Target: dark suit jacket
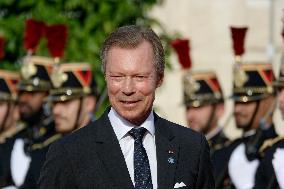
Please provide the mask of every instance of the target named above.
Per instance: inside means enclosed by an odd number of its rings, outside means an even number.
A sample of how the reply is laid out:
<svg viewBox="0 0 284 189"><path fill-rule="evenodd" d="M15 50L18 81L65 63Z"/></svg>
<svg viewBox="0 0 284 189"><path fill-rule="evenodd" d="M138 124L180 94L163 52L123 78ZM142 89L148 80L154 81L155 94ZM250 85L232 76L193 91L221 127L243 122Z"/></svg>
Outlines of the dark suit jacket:
<svg viewBox="0 0 284 189"><path fill-rule="evenodd" d="M132 189L134 188L118 141L108 118L108 111L106 111L102 117L96 121L52 144L47 155L46 161L41 171L39 183L41 189ZM211 169L211 164L209 154L209 147L204 136L189 129L173 123L159 117L155 114L154 122L156 131L155 135L157 159L158 187L162 189L174 188L175 183L180 182L185 183L187 187L182 188L209 189L214 189L214 181ZM174 163L170 163L169 159L174 159Z"/></svg>

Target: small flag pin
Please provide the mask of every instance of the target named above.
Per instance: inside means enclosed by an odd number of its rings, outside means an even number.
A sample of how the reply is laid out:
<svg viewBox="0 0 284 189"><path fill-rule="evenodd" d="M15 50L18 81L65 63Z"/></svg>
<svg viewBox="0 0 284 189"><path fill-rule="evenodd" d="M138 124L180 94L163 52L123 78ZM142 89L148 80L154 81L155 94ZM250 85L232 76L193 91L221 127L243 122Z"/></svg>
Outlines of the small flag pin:
<svg viewBox="0 0 284 189"><path fill-rule="evenodd" d="M168 159L168 163L173 164L175 163L175 159L173 157L169 157Z"/></svg>

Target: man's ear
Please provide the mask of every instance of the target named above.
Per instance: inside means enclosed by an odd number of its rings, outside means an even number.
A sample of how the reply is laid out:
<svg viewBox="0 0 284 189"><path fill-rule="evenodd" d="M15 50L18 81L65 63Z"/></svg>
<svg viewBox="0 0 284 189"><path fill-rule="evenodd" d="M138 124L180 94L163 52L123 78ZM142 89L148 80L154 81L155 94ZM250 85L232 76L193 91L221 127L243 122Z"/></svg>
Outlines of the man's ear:
<svg viewBox="0 0 284 189"><path fill-rule="evenodd" d="M225 108L224 106L224 103L219 103L218 105L217 103L216 111L216 115L219 120L224 114Z"/></svg>
<svg viewBox="0 0 284 189"><path fill-rule="evenodd" d="M157 80L157 88L161 86L163 82L164 78L164 73L160 74L159 73Z"/></svg>

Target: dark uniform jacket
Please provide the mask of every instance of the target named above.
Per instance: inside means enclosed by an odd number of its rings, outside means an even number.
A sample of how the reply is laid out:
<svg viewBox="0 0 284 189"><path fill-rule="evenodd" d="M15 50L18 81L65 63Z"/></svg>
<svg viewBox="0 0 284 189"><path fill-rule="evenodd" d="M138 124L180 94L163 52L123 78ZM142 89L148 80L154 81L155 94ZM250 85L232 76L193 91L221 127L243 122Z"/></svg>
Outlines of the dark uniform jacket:
<svg viewBox="0 0 284 189"><path fill-rule="evenodd" d="M4 143L0 145L0 168L3 167L0 172L4 172L0 176L0 188L6 186L15 185L12 177L11 168L11 156L15 141L20 138L24 140L25 145L24 146L24 151L28 157L29 156L31 160L23 185L19 186L20 189L38 189L37 182L40 174L40 170L45 160L46 154L48 150L50 144L57 139L60 138L60 135L56 135L54 123L51 117L44 117L40 123L41 124L35 125L36 129L33 127L25 125L24 129L16 133L12 136L8 138Z"/></svg>
<svg viewBox="0 0 284 189"><path fill-rule="evenodd" d="M44 117L46 118L41 121L40 125L36 126L36 130L35 128L30 128L30 138L29 142L26 146L29 155L31 159L31 160L24 183L18 188L21 189L35 189L39 188L37 184L37 181L39 177L40 173L40 171L46 158L46 155L50 145L52 143L61 137L61 135L60 134L56 134L54 121L53 121L52 117L48 116L50 117Z"/></svg>
<svg viewBox="0 0 284 189"><path fill-rule="evenodd" d="M12 178L11 169L11 164L10 159L11 161L11 155L14 145L16 139L19 138L24 138L25 134L25 127L22 125L20 125L20 127L12 131L12 133L9 133L9 136L5 136L3 139L2 143L0 145L0 188L7 186L14 185L14 182Z"/></svg>
<svg viewBox="0 0 284 189"><path fill-rule="evenodd" d="M275 152L278 148L284 148L284 137L278 138L282 140L278 140L276 137L275 143L270 147L266 149L263 153L263 158L260 164L256 174L256 178L255 189L278 189L279 187L275 174L274 169L272 164L273 156Z"/></svg>
<svg viewBox="0 0 284 189"><path fill-rule="evenodd" d="M211 156L213 155L216 150L220 150L220 149L225 147L228 144L229 140L225 135L223 131L222 130L220 131L215 135L212 138L208 139L208 141L210 148L210 152Z"/></svg>
<svg viewBox="0 0 284 189"><path fill-rule="evenodd" d="M212 161L214 173L214 175L216 183L216 189L233 189L235 188L230 179L228 172L228 166L231 155L235 149L237 147L242 143L244 143L246 148L246 154L247 158L251 161L256 159L260 159L260 157L259 150L266 139L278 137L277 136L277 135L274 128L274 124L269 128L270 129L257 131L256 134L246 137L244 137L234 140L231 144L224 148L216 151L212 157ZM258 138L258 140L257 141L254 139ZM253 149L254 150L249 150L249 149Z"/></svg>

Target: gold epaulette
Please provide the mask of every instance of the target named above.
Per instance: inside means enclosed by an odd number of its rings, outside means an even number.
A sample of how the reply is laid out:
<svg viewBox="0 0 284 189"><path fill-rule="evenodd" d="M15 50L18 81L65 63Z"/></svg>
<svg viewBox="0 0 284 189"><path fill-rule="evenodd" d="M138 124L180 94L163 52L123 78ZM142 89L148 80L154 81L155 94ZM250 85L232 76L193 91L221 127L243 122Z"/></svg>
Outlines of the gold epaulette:
<svg viewBox="0 0 284 189"><path fill-rule="evenodd" d="M6 139L10 138L14 136L18 133L23 130L27 127L24 123L19 123L17 126L10 129L4 132L0 135L0 144L3 143L5 143Z"/></svg>
<svg viewBox="0 0 284 189"><path fill-rule="evenodd" d="M36 143L31 146L31 150L33 150L31 151L41 149L49 145L62 137L62 136L61 134L58 134L54 135L51 137L40 143Z"/></svg>
<svg viewBox="0 0 284 189"><path fill-rule="evenodd" d="M233 142L231 141L227 140L229 141L226 141L226 142L213 145L210 145L212 149L213 148L215 150L219 150L223 148L227 147Z"/></svg>
<svg viewBox="0 0 284 189"><path fill-rule="evenodd" d="M270 139L265 140L259 151L260 153L264 153L264 151L268 148L272 146L278 142L284 139L284 136L278 136L278 137Z"/></svg>
<svg viewBox="0 0 284 189"><path fill-rule="evenodd" d="M233 140L229 140L224 143L224 147L227 147L231 145L236 142L239 138Z"/></svg>

